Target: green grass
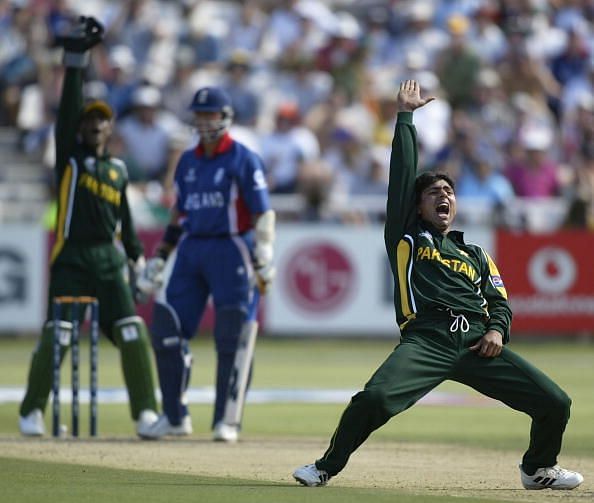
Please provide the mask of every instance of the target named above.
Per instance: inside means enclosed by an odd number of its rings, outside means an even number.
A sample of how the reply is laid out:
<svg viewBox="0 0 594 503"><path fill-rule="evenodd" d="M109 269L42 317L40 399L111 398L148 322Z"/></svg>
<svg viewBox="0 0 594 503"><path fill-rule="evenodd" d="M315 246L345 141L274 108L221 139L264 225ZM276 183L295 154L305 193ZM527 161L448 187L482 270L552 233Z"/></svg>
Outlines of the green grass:
<svg viewBox="0 0 594 503"><path fill-rule="evenodd" d="M256 502L370 502L397 501L407 503L476 501L476 499L427 494L416 496L393 490L328 487L321 490L310 490L287 484L110 469L99 467L66 465L0 458L0 486L3 492L2 500L20 502L39 501L50 502L119 501L148 503L153 501ZM395 345L391 340L350 340L284 339L261 338L258 343L253 388L334 388L359 389ZM395 418L372 435L371 441L437 443L500 450L512 450L521 455L528 442L529 418L506 407L416 406ZM594 404L591 393L594 376L594 344L575 342L513 343L510 348L521 354L556 380L573 398L572 416L564 439L563 454L594 459ZM249 404L243 417L246 435L270 437L314 437L326 441L333 431L345 404L278 404ZM0 339L0 386L24 386L33 339ZM126 404L100 404L99 434L104 437L132 437L133 431ZM214 373L214 352L212 340L203 336L192 343L195 360L191 386L212 386ZM104 341L100 348L100 387L123 387L117 351ZM208 438L213 405L190 404L197 437ZM18 403L0 404L0 436L16 436ZM474 391L456 383L445 383L438 389L475 395ZM87 407L83 407L83 435L86 431ZM86 386L86 372L84 367L82 385ZM87 348L80 353L86 357Z"/></svg>
<svg viewBox="0 0 594 503"><path fill-rule="evenodd" d="M253 388L342 388L358 390L393 347L393 340L357 340L281 339L263 338L258 341ZM499 449L515 449L527 443L529 423L528 417L505 407L416 406L402 414L374 433L374 438L421 442L442 442ZM591 397L591 384L594 380L594 345L585 343L548 342L544 343L513 343L511 347L551 376L569 393L573 400L572 415L564 440L564 453L594 458L594 402ZM279 436L291 435L328 437L332 432L345 404L254 404L246 407L244 422L247 431L257 434ZM30 339L0 339L0 386L23 386L34 341ZM212 386L214 373L214 349L210 337L200 337L191 344L195 359L191 386ZM126 405L104 405L100 407L100 431L115 434L130 435L131 427ZM123 386L117 351L104 341L100 348L100 387ZM0 404L0 434L15 433L18 404ZM205 433L209 431L212 405L192 404L191 408L196 430ZM475 391L456 383L447 382L437 389L476 395ZM84 387L87 374L83 365L82 372ZM82 424L86 426L84 406ZM83 346L81 355L89 354Z"/></svg>
<svg viewBox="0 0 594 503"><path fill-rule="evenodd" d="M319 489L304 488L293 484L267 482L226 478L218 478L168 474L143 471L121 470L92 466L48 463L0 457L0 483L3 501L23 503L86 503L97 503L119 501L129 503L159 503L172 501L178 503L188 502L229 503L235 502L248 503L277 502L290 503L344 503L364 501L368 503L391 503L395 501L402 503L451 503L477 501L471 498L423 495L421 500L418 496L405 494L395 490L343 488L331 486ZM485 503L492 503L500 500L480 499Z"/></svg>

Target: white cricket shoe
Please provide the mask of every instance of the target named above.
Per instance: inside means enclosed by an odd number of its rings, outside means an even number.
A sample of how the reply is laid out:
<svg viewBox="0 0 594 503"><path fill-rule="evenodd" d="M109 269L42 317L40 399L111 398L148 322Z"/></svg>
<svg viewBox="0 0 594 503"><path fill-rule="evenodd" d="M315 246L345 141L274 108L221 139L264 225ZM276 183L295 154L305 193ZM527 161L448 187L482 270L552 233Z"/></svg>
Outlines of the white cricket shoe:
<svg viewBox="0 0 594 503"><path fill-rule="evenodd" d="M213 440L216 441L232 443L237 442L239 437L239 427L236 425L230 425L222 422L218 422L215 426L213 432Z"/></svg>
<svg viewBox="0 0 594 503"><path fill-rule="evenodd" d="M293 477L300 483L305 486L312 487L326 485L331 478L326 471L318 469L315 464L308 464L296 469L293 473Z"/></svg>
<svg viewBox="0 0 594 503"><path fill-rule="evenodd" d="M136 431L139 437L143 437L146 432L150 430L151 426L159 419L159 415L154 411L149 409L145 409L140 412L139 417L136 424Z"/></svg>
<svg viewBox="0 0 594 503"><path fill-rule="evenodd" d="M190 415L183 416L180 425L171 425L166 415L163 414L155 421L146 428L142 432L138 431L139 436L144 439L158 439L167 436L186 436L193 433L193 429Z"/></svg>
<svg viewBox="0 0 594 503"><path fill-rule="evenodd" d="M45 434L45 427L42 410L38 409L35 409L28 414L26 417L19 416L19 426L21 434L25 436L41 436Z"/></svg>
<svg viewBox="0 0 594 503"><path fill-rule="evenodd" d="M557 465L550 467L539 468L533 475L527 475L522 469L520 464L521 481L525 489L532 490L537 490L549 488L555 490L570 490L575 488L583 482L584 478L580 473L564 469Z"/></svg>

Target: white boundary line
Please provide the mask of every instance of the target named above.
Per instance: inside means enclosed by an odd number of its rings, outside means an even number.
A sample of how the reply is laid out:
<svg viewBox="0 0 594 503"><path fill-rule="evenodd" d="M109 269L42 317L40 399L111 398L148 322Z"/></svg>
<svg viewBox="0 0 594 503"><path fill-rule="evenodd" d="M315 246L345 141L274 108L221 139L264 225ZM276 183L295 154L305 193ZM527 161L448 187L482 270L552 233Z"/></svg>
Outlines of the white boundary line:
<svg viewBox="0 0 594 503"><path fill-rule="evenodd" d="M346 405L358 390L340 389L252 389L247 393L246 403L313 403L342 404ZM500 405L500 403L482 395L433 391L420 400L420 405L449 406L490 407ZM128 392L123 388L100 388L98 394L99 402L109 404L128 403ZM210 404L214 402L215 395L214 388L210 387L190 388L187 393L190 404ZM22 400L25 390L19 387L0 387L0 404L17 403ZM71 392L69 388L60 388L60 403L71 403ZM79 393L80 403L86 404L89 400L89 393L87 388L81 388Z"/></svg>

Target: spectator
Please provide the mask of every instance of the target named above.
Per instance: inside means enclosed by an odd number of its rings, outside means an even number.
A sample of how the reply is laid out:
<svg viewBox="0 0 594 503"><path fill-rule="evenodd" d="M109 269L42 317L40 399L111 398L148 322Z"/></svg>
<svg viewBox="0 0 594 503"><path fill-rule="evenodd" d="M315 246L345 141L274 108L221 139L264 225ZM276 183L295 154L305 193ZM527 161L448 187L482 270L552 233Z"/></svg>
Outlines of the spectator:
<svg viewBox="0 0 594 503"><path fill-rule="evenodd" d="M521 132L520 138L521 158L506 167L505 173L512 184L516 195L520 197L534 198L541 197L552 197L561 195L561 184L558 164L547 156L547 152L551 145L552 139L552 132L547 129L534 127Z"/></svg>
<svg viewBox="0 0 594 503"><path fill-rule="evenodd" d="M107 86L107 100L114 110L117 117L122 118L127 115L132 106L132 97L135 90L139 85L136 69L136 61L130 48L123 45L116 45L110 50L108 60L110 73L106 77L105 82Z"/></svg>
<svg viewBox="0 0 594 503"><path fill-rule="evenodd" d="M518 93L526 94L536 101L538 107L548 107L549 99L559 97L561 88L546 65L529 54L527 48L524 33L512 33L508 41L508 51L497 69L502 81L503 89L508 97Z"/></svg>
<svg viewBox="0 0 594 503"><path fill-rule="evenodd" d="M117 132L123 142L124 156L129 168L129 174L131 182L140 182L152 180L162 180L168 168L171 144L168 133L160 122L158 115L161 102L161 93L157 88L150 86L142 86L135 91L132 100L133 110L132 114L121 122Z"/></svg>
<svg viewBox="0 0 594 503"><path fill-rule="evenodd" d="M427 62L429 68L434 68L436 56L448 45L449 41L448 34L442 29L433 23L435 12L433 2L426 0L409 0L405 5L404 9L406 22L405 27L405 31L402 35L397 37L396 42L401 49L401 53L404 58L412 51L421 53Z"/></svg>
<svg viewBox="0 0 594 503"><path fill-rule="evenodd" d="M517 116L510 104L508 97L503 91L501 85L501 80L496 70L491 68L482 68L478 75L475 87L472 92L472 105L468 112L470 120L481 133L481 139L488 144L494 160L500 165L503 161L505 147L515 135Z"/></svg>
<svg viewBox="0 0 594 503"><path fill-rule="evenodd" d="M458 198L474 198L483 202L492 210L505 205L511 201L514 197L514 190L509 180L497 170L493 163L486 159L478 159L477 161L468 165L468 169L461 174L456 183Z"/></svg>
<svg viewBox="0 0 594 503"><path fill-rule="evenodd" d="M170 117L188 121L187 105L195 88L212 85L227 86L234 98L236 113L235 133L254 150L259 150L261 137L274 129L278 103L297 102L300 118L310 128L329 163L352 155L337 152L336 120L351 108L369 108L374 115L369 125L370 152L389 143L394 120L388 115L394 97L375 95L380 84L415 78L427 93L440 94L439 88L431 90L432 75L439 74L452 98L437 100L435 106L420 110L417 120L427 134L419 139L422 164L441 164L448 156L464 115L463 136L468 130L481 131L476 139L481 154L498 166L516 165L516 156L524 160L525 152L518 139L523 129L546 127L553 133L550 157L577 166L581 159L580 146L587 134L583 96L594 94L594 41L589 2L548 3L540 1L428 0L390 0L380 4L364 2L326 2L322 0L284 0L280 2L237 2L138 0L117 3L101 0L92 3L92 9L107 25L106 44L94 52L86 80L107 83L108 96L120 119L130 114L132 94L140 85L151 84L162 93L156 121L170 137L181 129ZM54 119L62 76L61 69L53 63L52 45L66 23L84 12L71 1L58 0L50 2L10 1L0 3L0 124L19 127L24 133L18 145L30 156L41 157L44 143ZM476 54L481 68L467 78L454 68L466 66L468 45ZM466 168L456 153L443 167L455 171ZM225 66L237 51L249 51L249 60ZM436 58L450 52L450 60L441 74ZM124 148L123 137L113 137L112 148ZM460 40L466 48L460 55L451 52ZM177 140L182 147L186 147L191 130ZM141 197L147 197L142 187L135 186ZM139 173L130 158L133 177ZM454 109L464 107L466 114L458 114ZM339 185L341 170L332 181ZM157 175L155 189L164 180Z"/></svg>
<svg viewBox="0 0 594 503"><path fill-rule="evenodd" d="M584 77L587 73L589 58L589 54L585 39L580 30L576 29L571 29L568 34L568 38L566 46L563 52L554 58L551 63L551 69L554 76L561 85L566 85L570 80Z"/></svg>
<svg viewBox="0 0 594 503"><path fill-rule="evenodd" d="M330 207L332 199L333 174L330 166L326 163L320 160L315 160L304 163L298 176L297 185L297 193L301 195L304 205L300 212L298 219L305 222L317 223L322 222L335 222L339 221L337 215L331 212Z"/></svg>
<svg viewBox="0 0 594 503"><path fill-rule="evenodd" d="M254 0L245 0L242 4L236 18L232 23L233 29L229 30L225 40L225 45L230 52L226 55L228 56L238 50L247 52L256 56L260 52L266 19L265 15L260 6L258 1Z"/></svg>
<svg viewBox="0 0 594 503"><path fill-rule="evenodd" d="M333 77L335 87L344 92L350 102L359 97L362 84L364 51L361 39L362 32L358 21L351 15L347 13L339 13L335 27L327 44L319 50L316 56L316 69L327 72Z"/></svg>
<svg viewBox="0 0 594 503"><path fill-rule="evenodd" d="M222 87L227 93L231 99L234 112L234 120L238 125L255 126L258 117L259 107L259 98L250 85L249 78L251 70L251 65L252 55L243 51L235 51L231 55L226 67L226 82Z"/></svg>
<svg viewBox="0 0 594 503"><path fill-rule="evenodd" d="M477 9L473 17L473 24L470 35L470 44L474 49L484 65L492 66L498 62L507 51L507 43L503 31L496 21L498 10L492 4L487 2Z"/></svg>
<svg viewBox="0 0 594 503"><path fill-rule="evenodd" d="M563 157L565 161L572 163L579 160L587 151L593 148L592 144L594 136L594 95L586 92L579 99L575 108L570 113L565 114L562 126L562 139Z"/></svg>
<svg viewBox="0 0 594 503"><path fill-rule="evenodd" d="M269 134L263 137L261 145L262 157L268 172L267 174L271 193L291 193L295 191L302 164L306 161L316 159L319 155L319 144L314 134L305 126L301 124L301 118L297 105L291 102L287 102L279 105L276 112L275 123L275 129Z"/></svg>
<svg viewBox="0 0 594 503"><path fill-rule="evenodd" d="M274 3L277 4L271 13L264 34L262 44L262 51L263 55L266 60L275 60L282 56L283 53L299 40L302 34L300 17L294 6L299 2L296 0L282 0Z"/></svg>
<svg viewBox="0 0 594 503"><path fill-rule="evenodd" d="M480 68L480 59L467 42L467 37L469 25L469 20L462 16L452 16L448 21L448 27L451 38L450 45L440 52L436 66L436 72L443 90L452 108L467 108L471 105L472 93Z"/></svg>
<svg viewBox="0 0 594 503"><path fill-rule="evenodd" d="M337 197L343 197L346 201L352 195L356 194L359 187L367 183L373 170L372 166L374 162L373 151L373 145L371 141L373 118L367 109L361 106L352 106L342 110L337 114L335 128L332 134L332 142L322 154L322 159L332 167L334 175L334 185L333 190Z"/></svg>

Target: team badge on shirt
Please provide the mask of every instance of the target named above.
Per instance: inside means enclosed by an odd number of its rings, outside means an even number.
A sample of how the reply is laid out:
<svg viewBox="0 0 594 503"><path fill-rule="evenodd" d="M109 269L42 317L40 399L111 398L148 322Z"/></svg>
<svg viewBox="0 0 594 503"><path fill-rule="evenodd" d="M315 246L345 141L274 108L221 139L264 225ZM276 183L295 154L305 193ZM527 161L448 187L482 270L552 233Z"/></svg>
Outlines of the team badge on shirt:
<svg viewBox="0 0 594 503"><path fill-rule="evenodd" d="M196 180L196 176L195 171L193 167L191 167L185 175L184 177L184 181L187 183L191 183L195 181Z"/></svg>
<svg viewBox="0 0 594 503"><path fill-rule="evenodd" d="M118 172L114 169L109 169L108 174L109 177L111 181L115 182L118 178Z"/></svg>

